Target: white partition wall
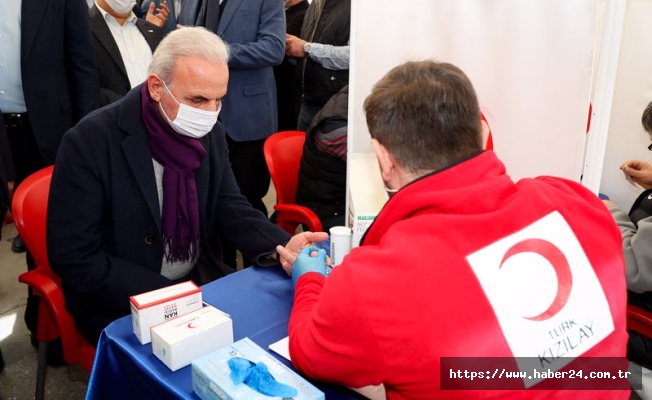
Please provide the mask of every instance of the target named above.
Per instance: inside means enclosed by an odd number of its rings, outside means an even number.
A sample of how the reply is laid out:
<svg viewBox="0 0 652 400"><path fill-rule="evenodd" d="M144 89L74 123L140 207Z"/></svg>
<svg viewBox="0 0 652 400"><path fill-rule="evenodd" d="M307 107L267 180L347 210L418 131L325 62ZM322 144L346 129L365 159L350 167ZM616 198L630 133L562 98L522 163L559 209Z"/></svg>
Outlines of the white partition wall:
<svg viewBox="0 0 652 400"><path fill-rule="evenodd" d="M652 152L646 149L650 142L650 137L643 129L641 123L641 115L648 102L652 101L652 39L652 0L627 0L626 5L614 95L605 154L600 183L600 192L605 194L627 211L642 189L629 183L619 169L620 164L629 159L637 159L652 162Z"/></svg>
<svg viewBox="0 0 652 400"><path fill-rule="evenodd" d="M352 0L349 154L370 152L369 136L362 109L362 103L376 81L391 68L405 61L431 58L456 64L468 74L477 90L482 109L493 132L494 149L505 163L510 174L515 178L547 174L578 180L581 175L591 82L594 41L596 29L596 0L413 0L406 2L391 0Z"/></svg>

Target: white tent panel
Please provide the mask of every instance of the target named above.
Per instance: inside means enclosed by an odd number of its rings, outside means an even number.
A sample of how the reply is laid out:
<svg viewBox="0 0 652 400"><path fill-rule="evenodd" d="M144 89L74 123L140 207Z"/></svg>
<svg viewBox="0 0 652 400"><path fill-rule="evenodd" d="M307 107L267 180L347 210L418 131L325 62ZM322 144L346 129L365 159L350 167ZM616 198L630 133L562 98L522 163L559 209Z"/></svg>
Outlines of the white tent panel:
<svg viewBox="0 0 652 400"><path fill-rule="evenodd" d="M353 0L351 74L349 151L354 153L371 151L362 105L373 84L391 68L405 61L431 58L455 64L464 70L471 79L478 93L482 108L493 131L494 149L506 164L509 172L515 178L547 174L580 180L590 93L596 10L596 0L531 0L525 1L503 0L414 0L406 3L393 0Z"/></svg>

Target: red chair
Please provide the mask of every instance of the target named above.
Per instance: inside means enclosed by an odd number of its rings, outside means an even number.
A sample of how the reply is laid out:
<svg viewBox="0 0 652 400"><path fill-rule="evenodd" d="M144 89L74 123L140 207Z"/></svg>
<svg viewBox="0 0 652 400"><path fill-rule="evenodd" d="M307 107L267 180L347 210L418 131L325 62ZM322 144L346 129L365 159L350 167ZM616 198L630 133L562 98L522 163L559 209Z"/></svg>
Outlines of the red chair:
<svg viewBox="0 0 652 400"><path fill-rule="evenodd" d="M627 329L635 331L647 337L652 338L652 313L634 305L628 304L626 312L627 325Z"/></svg>
<svg viewBox="0 0 652 400"><path fill-rule="evenodd" d="M264 145L264 155L277 196L277 203L274 207L276 214L276 224L294 236L298 224L307 224L310 231L315 232L323 231L321 222L315 213L309 208L295 204L295 196L297 187L299 167L305 140L305 131L282 131L269 136Z"/></svg>
<svg viewBox="0 0 652 400"><path fill-rule="evenodd" d="M35 269L21 274L17 280L30 286L34 294L40 296L38 326L36 337L39 343L36 395L36 399L42 399L44 394L45 370L47 359L47 343L58 338L62 340L64 359L68 364L79 364L87 371L91 370L96 349L80 335L71 316L66 309L63 295L60 285L60 279L50 268L46 244L46 220L49 191L53 167L47 167L31 175L18 186L12 199L12 210L16 227L34 259L36 265Z"/></svg>

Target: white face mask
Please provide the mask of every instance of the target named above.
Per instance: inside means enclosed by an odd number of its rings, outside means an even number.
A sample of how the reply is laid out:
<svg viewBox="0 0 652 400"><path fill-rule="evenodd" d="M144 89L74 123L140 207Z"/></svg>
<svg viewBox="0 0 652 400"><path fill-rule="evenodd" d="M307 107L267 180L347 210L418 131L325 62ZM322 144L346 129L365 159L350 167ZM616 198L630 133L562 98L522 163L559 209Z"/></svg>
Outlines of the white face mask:
<svg viewBox="0 0 652 400"><path fill-rule="evenodd" d="M106 0L106 3L117 13L122 15L130 12L136 4L136 0Z"/></svg>
<svg viewBox="0 0 652 400"><path fill-rule="evenodd" d="M390 189L386 187L388 186L384 186L384 189L386 193L387 197L388 200L390 198L399 191L399 189Z"/></svg>
<svg viewBox="0 0 652 400"><path fill-rule="evenodd" d="M192 107L179 102L174 96L164 81L162 81L167 91L179 106L176 118L171 121L159 101L159 106L165 117L175 131L182 135L194 138L201 138L211 131L217 121L219 113L221 109L221 103L217 111L207 111Z"/></svg>

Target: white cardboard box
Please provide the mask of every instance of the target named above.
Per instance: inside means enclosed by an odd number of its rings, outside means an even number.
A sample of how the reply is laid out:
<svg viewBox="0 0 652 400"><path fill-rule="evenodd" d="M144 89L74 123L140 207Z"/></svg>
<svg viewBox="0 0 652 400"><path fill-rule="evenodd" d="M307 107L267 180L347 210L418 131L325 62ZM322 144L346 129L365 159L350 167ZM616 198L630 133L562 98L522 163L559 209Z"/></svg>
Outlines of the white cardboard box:
<svg viewBox="0 0 652 400"><path fill-rule="evenodd" d="M155 326L151 328L152 342L152 352L173 371L177 370L188 365L195 359L225 346L233 343L233 331L231 317L219 310L209 305L198 310Z"/></svg>
<svg viewBox="0 0 652 400"><path fill-rule="evenodd" d="M374 153L357 153L351 154L348 161L349 165L349 200L348 205L349 225L352 229L352 248L359 246L360 240L386 202L387 198L380 172L377 159Z"/></svg>
<svg viewBox="0 0 652 400"><path fill-rule="evenodd" d="M201 308L202 306L202 298L201 289L195 285L192 280L160 289L133 296L130 299L133 329L134 333L142 345L151 342L150 329L153 325L159 324L169 319L183 315Z"/></svg>

